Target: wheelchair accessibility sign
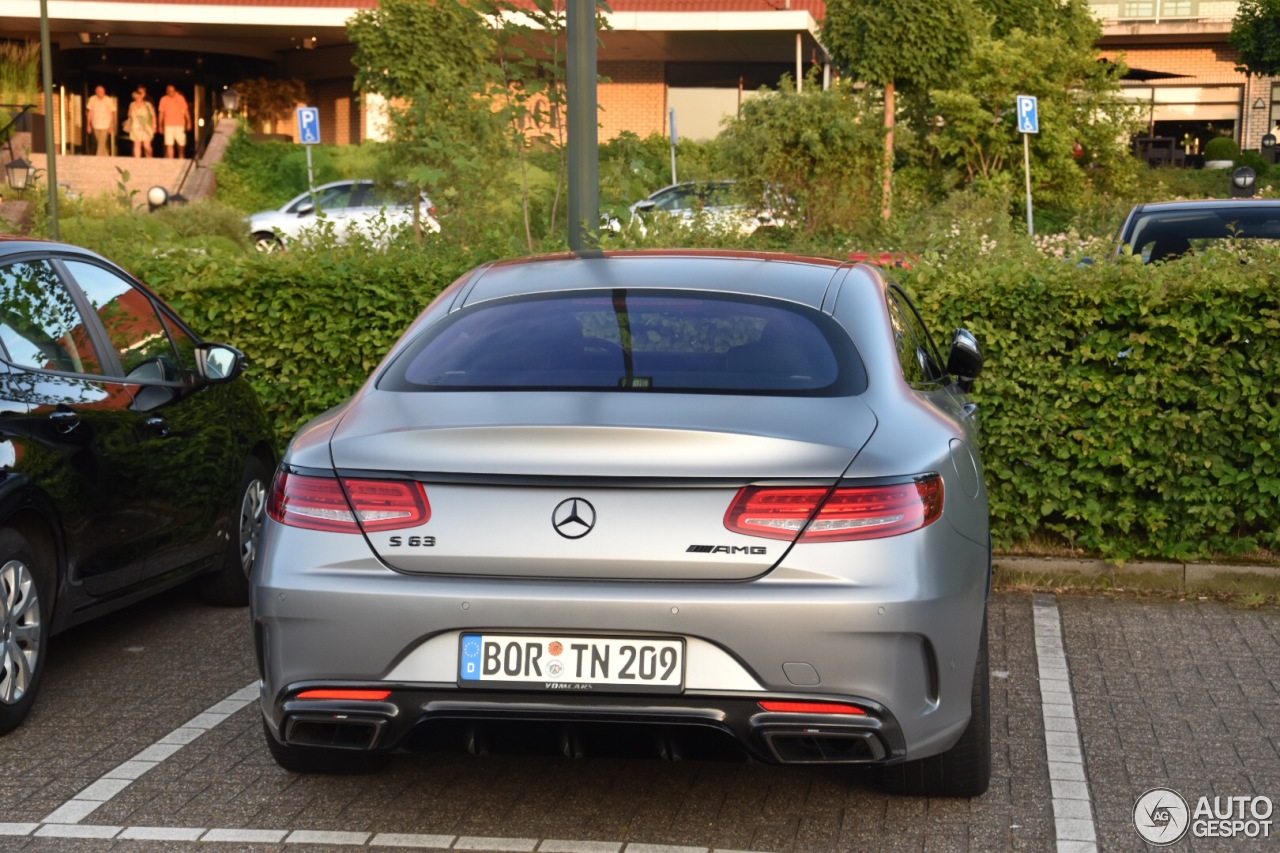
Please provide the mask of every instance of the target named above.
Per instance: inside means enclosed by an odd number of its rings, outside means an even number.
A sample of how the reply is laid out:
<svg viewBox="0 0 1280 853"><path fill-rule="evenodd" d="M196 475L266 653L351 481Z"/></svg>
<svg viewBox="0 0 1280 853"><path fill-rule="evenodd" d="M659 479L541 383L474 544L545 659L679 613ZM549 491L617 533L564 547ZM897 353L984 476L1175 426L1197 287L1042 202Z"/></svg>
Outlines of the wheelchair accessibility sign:
<svg viewBox="0 0 1280 853"><path fill-rule="evenodd" d="M299 132L299 143L307 145L321 144L319 108L315 107L297 107L297 117Z"/></svg>
<svg viewBox="0 0 1280 853"><path fill-rule="evenodd" d="M1016 108L1019 133L1033 133L1038 134L1039 130L1038 124L1038 102L1035 96L1018 95L1016 99Z"/></svg>

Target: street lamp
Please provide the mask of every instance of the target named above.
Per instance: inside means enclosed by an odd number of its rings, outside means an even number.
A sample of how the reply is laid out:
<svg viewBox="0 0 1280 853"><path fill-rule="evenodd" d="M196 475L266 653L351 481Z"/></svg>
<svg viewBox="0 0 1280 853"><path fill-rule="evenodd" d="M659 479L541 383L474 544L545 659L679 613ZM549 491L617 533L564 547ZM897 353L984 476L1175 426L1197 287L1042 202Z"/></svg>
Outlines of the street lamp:
<svg viewBox="0 0 1280 853"><path fill-rule="evenodd" d="M30 179L34 170L31 164L22 157L11 160L5 167L8 182L11 188L18 192L21 196L29 184Z"/></svg>
<svg viewBox="0 0 1280 853"><path fill-rule="evenodd" d="M221 93L221 100L224 111L234 114L238 109L240 94L234 89L225 87Z"/></svg>
<svg viewBox="0 0 1280 853"><path fill-rule="evenodd" d="M1252 167L1245 166L1237 169L1232 173L1231 180L1232 184L1231 193L1231 198L1248 198L1254 196L1257 174Z"/></svg>

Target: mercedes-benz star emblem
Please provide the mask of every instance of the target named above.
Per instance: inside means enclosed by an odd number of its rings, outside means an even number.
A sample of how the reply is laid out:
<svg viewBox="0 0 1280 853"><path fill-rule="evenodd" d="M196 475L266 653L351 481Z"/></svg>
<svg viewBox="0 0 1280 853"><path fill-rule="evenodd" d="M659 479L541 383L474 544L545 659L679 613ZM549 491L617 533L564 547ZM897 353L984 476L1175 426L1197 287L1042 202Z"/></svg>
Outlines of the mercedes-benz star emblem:
<svg viewBox="0 0 1280 853"><path fill-rule="evenodd" d="M578 498L571 498L563 501L557 505L553 512L552 520L553 526L557 533L563 537L570 539L578 539L588 534L594 527L596 520L596 512L592 504L584 499Z"/></svg>

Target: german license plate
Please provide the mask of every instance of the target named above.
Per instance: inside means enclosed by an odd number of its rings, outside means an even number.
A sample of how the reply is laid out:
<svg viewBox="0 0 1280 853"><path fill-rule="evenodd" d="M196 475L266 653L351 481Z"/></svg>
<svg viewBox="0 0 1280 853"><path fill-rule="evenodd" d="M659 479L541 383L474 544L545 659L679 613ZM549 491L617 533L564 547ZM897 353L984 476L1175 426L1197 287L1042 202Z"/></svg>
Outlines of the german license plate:
<svg viewBox="0 0 1280 853"><path fill-rule="evenodd" d="M682 638L599 637L487 634L468 633L460 637L459 685L465 687L488 687L503 686L561 691L606 691L681 692L684 684L685 646Z"/></svg>

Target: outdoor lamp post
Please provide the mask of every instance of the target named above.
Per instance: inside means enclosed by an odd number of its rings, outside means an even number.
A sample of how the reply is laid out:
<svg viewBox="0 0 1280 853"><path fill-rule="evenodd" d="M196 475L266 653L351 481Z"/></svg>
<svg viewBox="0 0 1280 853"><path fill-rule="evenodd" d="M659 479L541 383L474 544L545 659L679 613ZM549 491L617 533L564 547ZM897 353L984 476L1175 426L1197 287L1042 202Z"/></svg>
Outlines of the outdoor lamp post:
<svg viewBox="0 0 1280 853"><path fill-rule="evenodd" d="M233 114L237 111L240 95L235 89L229 88L224 88L220 94L222 105L225 112Z"/></svg>
<svg viewBox="0 0 1280 853"><path fill-rule="evenodd" d="M1231 176L1231 198L1249 198L1253 196L1255 191L1257 174L1253 168L1246 166L1235 169Z"/></svg>
<svg viewBox="0 0 1280 853"><path fill-rule="evenodd" d="M153 186L147 192L146 197L150 213L167 205L170 199L168 191L163 186Z"/></svg>
<svg viewBox="0 0 1280 853"><path fill-rule="evenodd" d="M9 186L21 196L27 187L34 169L30 163L23 158L19 157L12 160L5 166Z"/></svg>

